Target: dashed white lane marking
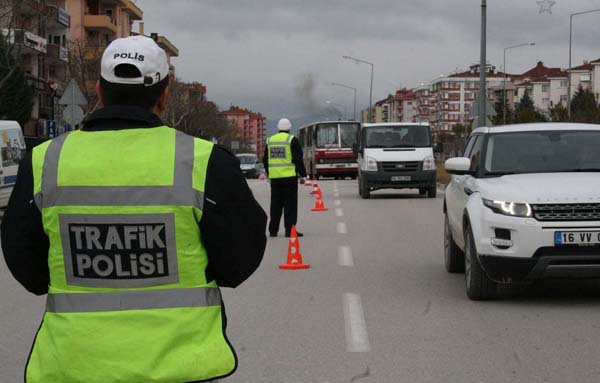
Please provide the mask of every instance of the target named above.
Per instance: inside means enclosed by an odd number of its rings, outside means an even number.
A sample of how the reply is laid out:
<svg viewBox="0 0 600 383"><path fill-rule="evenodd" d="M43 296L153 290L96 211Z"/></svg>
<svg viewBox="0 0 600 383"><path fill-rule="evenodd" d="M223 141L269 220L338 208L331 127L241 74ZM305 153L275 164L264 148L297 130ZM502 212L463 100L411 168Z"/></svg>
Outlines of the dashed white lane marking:
<svg viewBox="0 0 600 383"><path fill-rule="evenodd" d="M347 352L370 352L370 344L368 336L364 314L361 302L361 297L357 294L346 293L343 297L345 324L346 340Z"/></svg>
<svg viewBox="0 0 600 383"><path fill-rule="evenodd" d="M342 266L350 267L354 266L354 262L351 249L349 246L342 246L338 247L338 257L339 265Z"/></svg>
<svg viewBox="0 0 600 383"><path fill-rule="evenodd" d="M337 225L337 233L340 234L347 234L347 228L346 223L342 222L338 222Z"/></svg>
<svg viewBox="0 0 600 383"><path fill-rule="evenodd" d="M334 198L339 198L340 196L339 192L334 192Z"/></svg>
<svg viewBox="0 0 600 383"><path fill-rule="evenodd" d="M341 201L339 200L335 200L334 202L335 206L341 206Z"/></svg>
<svg viewBox="0 0 600 383"><path fill-rule="evenodd" d="M344 216L344 212L342 208L336 208L335 211L335 215L338 217L342 217Z"/></svg>

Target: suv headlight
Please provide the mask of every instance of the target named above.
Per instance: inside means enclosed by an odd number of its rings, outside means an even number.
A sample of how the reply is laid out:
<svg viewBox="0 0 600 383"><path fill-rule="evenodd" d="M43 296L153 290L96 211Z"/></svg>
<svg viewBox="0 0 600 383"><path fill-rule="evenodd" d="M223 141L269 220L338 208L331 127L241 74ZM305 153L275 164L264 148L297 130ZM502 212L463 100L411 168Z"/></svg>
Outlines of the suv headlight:
<svg viewBox="0 0 600 383"><path fill-rule="evenodd" d="M423 170L425 171L429 171L436 170L436 165L435 160L433 156L428 156L430 157L425 158L423 162Z"/></svg>
<svg viewBox="0 0 600 383"><path fill-rule="evenodd" d="M496 213L505 215L509 216L527 218L532 216L532 210L531 206L527 203L519 203L500 201L495 201L483 199L483 204Z"/></svg>
<svg viewBox="0 0 600 383"><path fill-rule="evenodd" d="M376 160L370 157L366 157L366 171L378 171L378 165Z"/></svg>

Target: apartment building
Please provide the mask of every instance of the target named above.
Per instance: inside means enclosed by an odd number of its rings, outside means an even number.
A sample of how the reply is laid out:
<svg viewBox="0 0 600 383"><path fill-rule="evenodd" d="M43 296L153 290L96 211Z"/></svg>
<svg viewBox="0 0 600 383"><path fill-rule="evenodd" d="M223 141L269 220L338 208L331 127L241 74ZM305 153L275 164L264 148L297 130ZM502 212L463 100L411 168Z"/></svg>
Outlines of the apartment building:
<svg viewBox="0 0 600 383"><path fill-rule="evenodd" d="M429 120L434 132L451 131L453 126L459 124L467 125L471 123L472 119L470 115L471 108L478 95L479 91L480 65L477 64L470 67L468 71L453 74L435 79L431 84L431 95L434 105L434 110ZM503 83L504 73L497 71L495 66L488 65L486 69L487 73L486 78L486 83L488 88L497 87ZM488 92L488 102L494 102L494 96L492 92Z"/></svg>
<svg viewBox="0 0 600 383"><path fill-rule="evenodd" d="M415 103L415 109L416 116L415 118L417 122L430 122L435 114L436 113L435 102L435 98L431 90L431 84L422 84L413 90L416 98Z"/></svg>
<svg viewBox="0 0 600 383"><path fill-rule="evenodd" d="M49 135L53 136L65 131L68 127L61 121L61 109L58 105L58 101L62 95L67 81L69 56L68 52L70 17L65 8L65 0L23 0L6 10L5 17L0 20L0 30L10 44L14 44L17 60L34 90L33 108L30 120L23 127L25 136Z"/></svg>
<svg viewBox="0 0 600 383"><path fill-rule="evenodd" d="M397 92L393 95L389 95L386 99L376 102L374 107L372 120L376 123L409 122L416 121L418 112L417 109L417 95L412 90L403 89L395 91ZM361 121L365 122L368 118L368 109L366 112Z"/></svg>
<svg viewBox="0 0 600 383"><path fill-rule="evenodd" d="M560 68L554 68L545 66L541 60L536 66L519 76L515 80L515 98L512 108L522 99L527 91L534 102L535 107L542 112L547 112L554 105L561 103L566 106L568 95L568 72Z"/></svg>
<svg viewBox="0 0 600 383"><path fill-rule="evenodd" d="M263 154L263 149L265 145L265 127L266 117L259 113L235 106L231 106L229 110L223 112L231 127L237 131L240 142L240 151L243 152L255 153L260 158Z"/></svg>

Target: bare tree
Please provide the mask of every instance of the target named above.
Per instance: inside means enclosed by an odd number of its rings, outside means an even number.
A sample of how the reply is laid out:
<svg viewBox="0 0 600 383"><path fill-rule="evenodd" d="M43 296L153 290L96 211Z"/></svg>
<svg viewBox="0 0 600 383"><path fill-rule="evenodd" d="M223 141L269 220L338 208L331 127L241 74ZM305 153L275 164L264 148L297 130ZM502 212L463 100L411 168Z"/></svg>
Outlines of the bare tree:
<svg viewBox="0 0 600 383"><path fill-rule="evenodd" d="M179 130L191 135L208 139L214 139L219 143L225 145L230 145L231 141L237 140L237 133L229 124L227 120L218 109L217 105L205 99L203 92L199 91L198 84L188 84L174 78L172 78L169 87L169 98L167 104L167 109L163 117L167 124Z"/></svg>
<svg viewBox="0 0 600 383"><path fill-rule="evenodd" d="M70 77L76 81L82 91L88 102L88 106L86 109L86 115L90 114L99 107L98 98L95 89L96 82L100 77L100 67L101 59L104 48L98 44L91 42L84 44L79 39L71 42L69 53L69 69Z"/></svg>

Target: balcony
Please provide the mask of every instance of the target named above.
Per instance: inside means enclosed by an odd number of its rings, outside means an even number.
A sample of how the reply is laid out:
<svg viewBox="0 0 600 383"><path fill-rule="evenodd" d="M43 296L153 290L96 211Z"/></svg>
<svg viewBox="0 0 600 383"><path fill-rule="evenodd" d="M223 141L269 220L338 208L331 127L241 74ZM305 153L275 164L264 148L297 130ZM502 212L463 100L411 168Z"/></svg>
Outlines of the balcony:
<svg viewBox="0 0 600 383"><path fill-rule="evenodd" d="M127 7L124 9L129 13L131 21L132 20L143 20L143 11L135 4L131 1L127 1Z"/></svg>
<svg viewBox="0 0 600 383"><path fill-rule="evenodd" d="M48 44L47 55L47 57L50 61L55 62L61 62L68 63L69 59L69 53L67 49L59 45L53 44Z"/></svg>
<svg viewBox="0 0 600 383"><path fill-rule="evenodd" d="M112 21L110 17L105 15L91 15L87 14L89 15L84 15L84 27L91 30L102 32L110 34L117 34L117 27Z"/></svg>
<svg viewBox="0 0 600 383"><path fill-rule="evenodd" d="M156 41L159 46L166 51L170 58L171 57L178 57L179 55L179 51L177 47L169 41L166 37L162 36L157 36L157 37Z"/></svg>

